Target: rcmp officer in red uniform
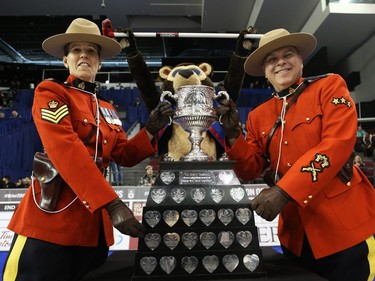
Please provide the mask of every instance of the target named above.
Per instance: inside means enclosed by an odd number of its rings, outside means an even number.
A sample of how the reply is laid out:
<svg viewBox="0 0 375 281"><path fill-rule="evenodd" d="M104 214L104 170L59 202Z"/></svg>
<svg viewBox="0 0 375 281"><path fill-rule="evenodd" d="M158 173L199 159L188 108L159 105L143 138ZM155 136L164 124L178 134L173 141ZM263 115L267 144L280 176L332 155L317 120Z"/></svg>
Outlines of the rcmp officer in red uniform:
<svg viewBox="0 0 375 281"><path fill-rule="evenodd" d="M101 66L101 59L118 55L122 48L115 40L100 35L100 30L96 24L85 19L74 19L65 33L53 36L43 41L43 47L46 52L62 59L70 74L65 84L49 80L41 82L35 90L33 109L33 118L47 155L63 180L61 193L54 209L48 211L39 205L41 194L41 182L34 178L32 183L10 221L9 227L15 234L3 275L3 281L57 281L80 280L89 272L105 262L108 254L108 247L114 243L113 226L123 233L135 237L143 237L143 227L134 216L132 212L122 201L106 180L96 163L98 159L102 159L102 168L107 168L110 159L123 166L133 166L157 151L154 135L167 124L173 111L168 102L162 102L151 112L146 126L136 136L129 140L122 129L116 110L111 104L97 95L95 91L95 77Z"/></svg>
<svg viewBox="0 0 375 281"><path fill-rule="evenodd" d="M226 135L226 151L229 158L236 161L235 170L239 177L248 180L257 178L267 171L269 187L263 190L251 201L251 206L258 215L271 222L279 213L278 235L285 255L298 260L314 271L331 281L362 281L373 280L375 275L375 190L364 174L356 167L352 168L350 158L356 139L357 117L355 105L344 81L339 75L333 74L307 78L302 77L303 61L315 48L317 39L309 33L290 33L284 29L276 29L267 33L261 38L258 49L249 56L245 64L245 71L252 76L265 76L275 89L273 96L250 112L247 121L247 138L243 138L239 127L235 104L231 101L222 101L217 110L217 114L223 114L221 118Z"/></svg>

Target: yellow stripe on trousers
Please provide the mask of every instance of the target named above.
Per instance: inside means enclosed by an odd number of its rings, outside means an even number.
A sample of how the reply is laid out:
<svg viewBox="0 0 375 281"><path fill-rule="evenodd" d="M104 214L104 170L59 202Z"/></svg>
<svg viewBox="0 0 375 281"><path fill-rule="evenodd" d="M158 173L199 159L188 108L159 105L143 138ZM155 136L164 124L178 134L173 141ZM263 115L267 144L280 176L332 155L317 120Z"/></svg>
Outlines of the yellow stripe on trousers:
<svg viewBox="0 0 375 281"><path fill-rule="evenodd" d="M370 274L368 280L368 281L372 281L375 280L375 236L372 236L366 240L368 247L369 254L368 255L368 259L370 270Z"/></svg>
<svg viewBox="0 0 375 281"><path fill-rule="evenodd" d="M15 281L18 273L18 266L21 254L27 239L27 237L19 235L18 235L12 250L8 258L7 263L5 267L4 274L4 280L2 281Z"/></svg>

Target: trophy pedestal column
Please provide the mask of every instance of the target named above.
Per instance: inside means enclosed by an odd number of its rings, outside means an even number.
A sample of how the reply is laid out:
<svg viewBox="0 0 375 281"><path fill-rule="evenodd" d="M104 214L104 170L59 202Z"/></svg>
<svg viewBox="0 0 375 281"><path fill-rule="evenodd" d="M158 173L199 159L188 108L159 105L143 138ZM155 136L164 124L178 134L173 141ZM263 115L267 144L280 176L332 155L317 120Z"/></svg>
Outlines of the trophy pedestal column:
<svg viewBox="0 0 375 281"><path fill-rule="evenodd" d="M159 176L156 181L155 186L151 187L146 205L143 209L143 225L147 228L145 238L139 240L135 263L135 268L132 280L136 281L147 280L164 281L178 278L182 280L202 280L246 278L266 278L266 273L263 269L263 256L259 245L257 228L254 222L254 218L245 189L241 184L233 171L234 161L217 161L211 162L200 161L196 162L161 162Z"/></svg>

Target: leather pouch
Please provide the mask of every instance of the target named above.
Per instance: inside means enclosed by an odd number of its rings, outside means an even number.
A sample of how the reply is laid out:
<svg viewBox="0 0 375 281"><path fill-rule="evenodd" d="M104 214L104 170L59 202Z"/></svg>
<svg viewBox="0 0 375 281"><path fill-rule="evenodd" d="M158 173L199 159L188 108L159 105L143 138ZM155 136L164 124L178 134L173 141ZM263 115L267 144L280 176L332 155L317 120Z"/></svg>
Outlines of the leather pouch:
<svg viewBox="0 0 375 281"><path fill-rule="evenodd" d="M46 153L36 152L34 156L33 163L33 175L39 180L41 188L41 196L39 202L39 206L43 209L50 211L55 211L57 203L59 199L64 182L59 173L53 165Z"/></svg>
<svg viewBox="0 0 375 281"><path fill-rule="evenodd" d="M33 175L37 178L40 183L41 189L41 195L40 200L38 203L41 208L48 211L56 211L56 206L58 201L60 197L61 191L65 183L61 176L48 157L46 153L36 152L34 156L33 163ZM102 158L98 156L96 164L104 176L106 169L102 168Z"/></svg>
<svg viewBox="0 0 375 281"><path fill-rule="evenodd" d="M353 161L355 156L355 152L353 151L346 163L344 165L339 172L338 175L342 182L347 183L352 179L353 173Z"/></svg>

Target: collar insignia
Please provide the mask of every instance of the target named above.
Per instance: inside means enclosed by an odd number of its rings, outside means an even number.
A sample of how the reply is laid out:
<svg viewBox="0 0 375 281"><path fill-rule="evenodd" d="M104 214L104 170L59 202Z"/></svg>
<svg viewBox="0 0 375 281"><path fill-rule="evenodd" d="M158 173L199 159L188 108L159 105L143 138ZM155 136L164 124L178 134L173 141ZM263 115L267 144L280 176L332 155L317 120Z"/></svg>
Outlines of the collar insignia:
<svg viewBox="0 0 375 281"><path fill-rule="evenodd" d="M85 89L85 84L86 83L82 82L78 84L77 87L83 90Z"/></svg>
<svg viewBox="0 0 375 281"><path fill-rule="evenodd" d="M281 98L286 97L291 95L295 92L299 85L295 84L292 85L292 86L279 92L275 92L274 91L273 96L280 99Z"/></svg>
<svg viewBox="0 0 375 281"><path fill-rule="evenodd" d="M91 93L95 93L97 86L97 84L96 83L92 83L90 82L84 81L78 78L77 78L72 81L72 86L78 89L86 91Z"/></svg>

